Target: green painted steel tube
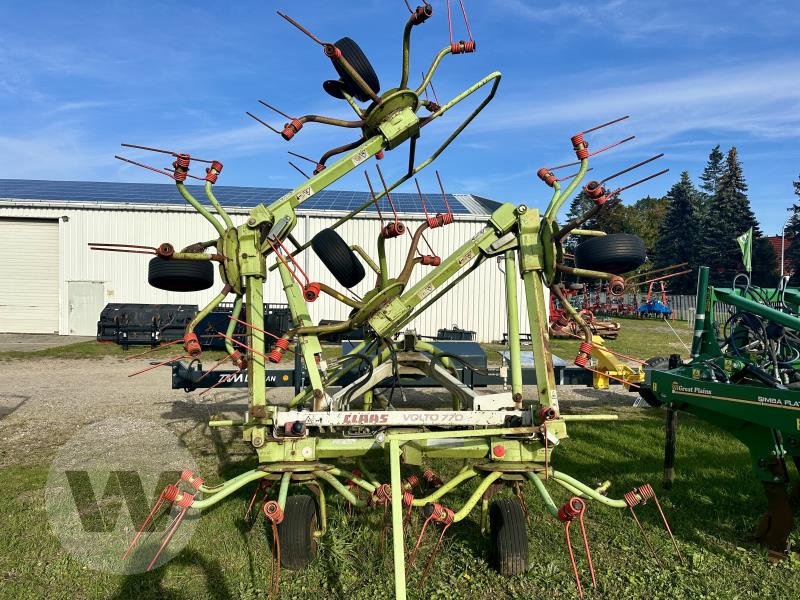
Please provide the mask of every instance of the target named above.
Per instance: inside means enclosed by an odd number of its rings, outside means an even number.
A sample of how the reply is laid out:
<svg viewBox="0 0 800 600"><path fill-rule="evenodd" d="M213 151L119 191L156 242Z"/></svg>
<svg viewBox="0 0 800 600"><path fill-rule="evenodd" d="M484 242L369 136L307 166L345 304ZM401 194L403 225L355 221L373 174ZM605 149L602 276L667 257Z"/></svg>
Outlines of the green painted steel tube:
<svg viewBox="0 0 800 600"><path fill-rule="evenodd" d="M212 496L199 500L195 500L191 506L196 509L201 510L212 506L247 484L267 476L266 472L258 470L252 470L225 483L219 489L213 488L209 489L215 490Z"/></svg>
<svg viewBox="0 0 800 600"><path fill-rule="evenodd" d="M356 463L365 478L366 477L369 482L377 488L380 484L378 479L365 465L363 460L359 458L356 461Z"/></svg>
<svg viewBox="0 0 800 600"><path fill-rule="evenodd" d="M557 484L561 485L563 487L573 494L583 498L587 498L586 494L577 488L562 480L555 480ZM595 492L602 494L611 486L611 482L607 480L605 482L595 489Z"/></svg>
<svg viewBox="0 0 800 600"><path fill-rule="evenodd" d="M355 69L345 57L340 54L337 59L338 63L362 91L372 98L375 103L380 104L381 100L376 91L371 88L362 77L360 73Z"/></svg>
<svg viewBox="0 0 800 600"><path fill-rule="evenodd" d="M399 433L391 432L387 434L386 439L395 439L403 441L419 441L433 439L443 439L456 437L461 438L482 437L486 437L508 435L529 435L535 433L539 433L539 427L510 427L502 428L498 427L496 428L490 428L458 431L457 436L451 431L433 431L409 433Z"/></svg>
<svg viewBox="0 0 800 600"><path fill-rule="evenodd" d="M197 490L205 494L214 494L230 485L236 485L241 480L247 478L254 473L262 472L256 468L245 472L235 477L220 484L209 486L203 485ZM253 480L251 478L248 482Z"/></svg>
<svg viewBox="0 0 800 600"><path fill-rule="evenodd" d="M242 426L246 424L246 421L242 420L215 420L213 421L209 421L208 424L209 427L225 427Z"/></svg>
<svg viewBox="0 0 800 600"><path fill-rule="evenodd" d="M401 321L396 329L398 331L414 320L417 316L423 312L432 304L452 289L467 276L474 271L485 261L485 255L479 255L473 262L469 268L461 272L445 286L432 296L426 299L427 301L419 307L412 313Z"/></svg>
<svg viewBox="0 0 800 600"><path fill-rule="evenodd" d="M411 31L414 25L413 16L406 23L404 28L402 40L402 58L401 75L399 89L407 88L409 76L410 50Z"/></svg>
<svg viewBox="0 0 800 600"><path fill-rule="evenodd" d="M230 293L230 288L227 284L220 293L207 305L200 311L195 316L186 328L185 333L192 333L199 322L203 319L223 301Z"/></svg>
<svg viewBox="0 0 800 600"><path fill-rule="evenodd" d="M518 276L515 251L511 250L505 253L505 284L507 316L507 325L509 352L512 395L516 404L521 405L523 389L522 378L521 354L517 281Z"/></svg>
<svg viewBox="0 0 800 600"><path fill-rule="evenodd" d="M323 283L319 283L322 292L351 307L359 309L363 307L363 303L348 297L331 287Z"/></svg>
<svg viewBox="0 0 800 600"><path fill-rule="evenodd" d="M483 480L473 492L461 509L456 512L454 516L454 522L458 522L464 519L472 510L482 497L483 495L490 486L503 475L501 472L490 472Z"/></svg>
<svg viewBox="0 0 800 600"><path fill-rule="evenodd" d="M559 182L555 181L553 185L553 193L550 200L548 206L553 205L554 202L556 202L560 195L561 187Z"/></svg>
<svg viewBox="0 0 800 600"><path fill-rule="evenodd" d="M450 45L440 50L434 59L428 71L427 71L421 84L415 92L417 96L421 95L429 84L442 59L453 51Z"/></svg>
<svg viewBox="0 0 800 600"><path fill-rule="evenodd" d="M552 357L549 344L549 325L544 297L544 286L541 275L541 271L531 271L523 273L523 286L525 291L526 303L532 343L538 403L542 407L553 407L559 410L554 371L552 367ZM523 248L523 252L529 251ZM524 253L522 259L524 265Z"/></svg>
<svg viewBox="0 0 800 600"><path fill-rule="evenodd" d="M396 439L391 439L389 443L390 467L392 534L395 593L396 600L406 600L405 544L404 539L401 472L400 458L401 454L400 442Z"/></svg>
<svg viewBox="0 0 800 600"><path fill-rule="evenodd" d="M233 355L235 350L231 341L229 338L233 338L236 327L238 323L235 319L240 319L243 301L243 295L237 295L232 311L232 317L228 324L226 332L227 337L225 340L225 347L229 355Z"/></svg>
<svg viewBox="0 0 800 600"><path fill-rule="evenodd" d="M478 472L471 468L470 470L461 472L446 482L429 495L422 498L415 498L412 504L416 507L424 506L426 504L437 501L445 495L450 492L462 483L478 475Z"/></svg>
<svg viewBox="0 0 800 600"><path fill-rule="evenodd" d="M417 165L410 171L389 185L387 190L390 192L407 181L434 161L474 119L493 98L499 85L502 75L495 71L474 84L469 88L452 99L427 118L426 124L432 120L439 117L461 101L489 83L493 84L488 94L475 109L445 140L429 157ZM382 190L376 193L374 198L368 201L337 220L329 227L334 230L351 219L384 196L386 192ZM359 153L359 151L372 141L368 139L366 143L330 167L321 172L320 175L330 171L341 162L345 161L353 165L352 157ZM305 242L291 254L295 256L303 251L309 246L311 242ZM303 190L295 190L277 202L289 200L298 192ZM312 187L313 177L308 182L308 187L314 191L322 188ZM353 168L351 167L332 181L334 181ZM370 156L374 155L380 148L372 152L369 147ZM382 140L382 136L376 136L372 139Z"/></svg>
<svg viewBox="0 0 800 600"><path fill-rule="evenodd" d="M435 356L439 356L445 352L432 344L423 340L417 339L415 345L418 350L429 353ZM440 360L441 364L446 368L453 368L451 360L449 357L445 357Z"/></svg>
<svg viewBox="0 0 800 600"><path fill-rule="evenodd" d="M349 360L342 368L325 381L326 386L332 385L357 366L361 362L353 360ZM288 407L292 408L304 403L313 396L313 390L307 388L298 393L289 403ZM362 341L349 352L348 355L360 353L367 347L368 342Z"/></svg>
<svg viewBox="0 0 800 600"><path fill-rule="evenodd" d="M248 352L248 388L250 403L254 406L267 406L265 376L266 376L265 359L266 353L264 327L263 292L264 279L259 276L246 276L246 320L251 326L248 332L249 336L248 343L255 352Z"/></svg>
<svg viewBox="0 0 800 600"><path fill-rule="evenodd" d="M383 236L379 236L377 244L379 262L379 266L380 288L383 289L387 287L388 283L388 267L385 246L385 239Z"/></svg>
<svg viewBox="0 0 800 600"><path fill-rule="evenodd" d="M553 516L557 518L559 510L543 483L541 479L537 474L529 472L527 475L542 498L548 511Z"/></svg>
<svg viewBox="0 0 800 600"><path fill-rule="evenodd" d="M215 209L217 213L222 219L228 229L234 228L234 225L230 217L221 205L214 194L212 189L213 185L210 181L207 181L204 187L204 190L210 202Z"/></svg>
<svg viewBox="0 0 800 600"><path fill-rule="evenodd" d="M331 474L327 471L321 470L319 471L314 471L314 475L328 483L332 487L343 497L354 506L358 507L362 507L366 505L365 502L357 498L350 490Z"/></svg>
<svg viewBox="0 0 800 600"><path fill-rule="evenodd" d="M606 497L590 487L566 474L562 472L554 470L552 474L553 479L560 483L564 482L577 489L589 498L613 508L626 508L628 504L623 500L617 500Z"/></svg>
<svg viewBox="0 0 800 600"><path fill-rule="evenodd" d="M581 236L596 237L601 237L607 235L606 232L597 230L577 229L573 229L570 233L573 235Z"/></svg>
<svg viewBox="0 0 800 600"><path fill-rule="evenodd" d="M291 480L291 472L285 472L282 476L279 490L278 499L278 503L281 509L281 510L285 510L286 501L288 494L289 487Z"/></svg>
<svg viewBox="0 0 800 600"><path fill-rule="evenodd" d="M181 182L176 182L176 186L182 197L202 215L206 220L210 222L221 237L224 237L225 233L225 229L221 223L208 211L206 207L201 204L187 189L185 185Z"/></svg>
<svg viewBox="0 0 800 600"><path fill-rule="evenodd" d="M766 318L773 322L778 323L796 331L800 329L800 319L789 314L729 291L725 291L715 287L714 293L718 299L724 302Z"/></svg>
<svg viewBox="0 0 800 600"><path fill-rule="evenodd" d="M307 482L305 485L313 492L315 487L318 491L317 495L320 521L319 524L319 529L313 532L313 536L316 538L320 538L324 536L327 530L327 505L324 491L324 487L317 482Z"/></svg>
<svg viewBox="0 0 800 600"><path fill-rule="evenodd" d="M705 325L708 287L709 267L705 266L701 266L698 271L698 280L696 296L696 309L693 338L691 348L691 357L695 358L699 356L702 344L702 338Z"/></svg>
<svg viewBox="0 0 800 600"><path fill-rule="evenodd" d="M570 422L579 421L614 421L619 420L618 415L606 414L562 414L559 418L564 421Z"/></svg>
<svg viewBox="0 0 800 600"><path fill-rule="evenodd" d="M363 119L364 113L360 106L356 103L352 96L348 94L345 90L340 90L345 99L354 111L359 118Z"/></svg>
<svg viewBox="0 0 800 600"><path fill-rule="evenodd" d="M355 476L350 472L334 467L335 468L328 469L328 472L338 477L345 477L352 482L368 492L372 493L376 490L376 486L371 484L363 479Z"/></svg>
<svg viewBox="0 0 800 600"><path fill-rule="evenodd" d="M573 275L580 276L592 279L598 279L609 280L616 276L610 273L571 267L561 264L556 265L557 270L565 272Z"/></svg>
<svg viewBox="0 0 800 600"><path fill-rule="evenodd" d="M569 492L573 495L580 497L585 499L586 497L580 490L572 486L566 482L559 480L555 480L557 484L558 484L565 488Z"/></svg>
<svg viewBox="0 0 800 600"><path fill-rule="evenodd" d="M360 256L376 274L380 275L380 270L378 266L365 250L361 246L357 245L353 245L349 247Z"/></svg>
<svg viewBox="0 0 800 600"><path fill-rule="evenodd" d="M370 157L375 155L383 148L384 138L380 135L376 135L366 141L359 146L330 165L284 196L274 203L269 205L269 209L274 212L281 208L288 203L293 208L312 197L317 192L327 187L334 182L340 179L355 168L358 161L354 161L353 157L358 157L365 153Z"/></svg>
<svg viewBox="0 0 800 600"><path fill-rule="evenodd" d="M291 315L294 324L307 330L313 325L303 294L299 286L290 273L289 269L283 261L277 260L278 268ZM315 391L324 389L320 373L317 367L315 353L321 353L321 348L317 339L311 331L307 331L299 336L299 345L306 367L306 373L309 380L310 389ZM320 408L315 400L315 410Z"/></svg>
<svg viewBox="0 0 800 600"><path fill-rule="evenodd" d="M573 177L570 183L557 197L554 202L551 202L544 214L544 219L555 219L560 209L586 175L589 163L588 158L587 158L580 161L580 166L578 172L575 177Z"/></svg>

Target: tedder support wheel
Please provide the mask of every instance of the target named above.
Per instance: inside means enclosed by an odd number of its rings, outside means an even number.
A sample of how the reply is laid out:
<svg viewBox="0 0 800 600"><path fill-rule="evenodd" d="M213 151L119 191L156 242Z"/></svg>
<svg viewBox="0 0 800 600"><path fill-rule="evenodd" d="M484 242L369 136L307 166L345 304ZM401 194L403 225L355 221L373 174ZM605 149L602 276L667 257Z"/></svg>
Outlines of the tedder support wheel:
<svg viewBox="0 0 800 600"><path fill-rule="evenodd" d="M311 245L315 253L340 284L347 288L352 288L363 280L365 276L365 270L359 259L334 229L323 229L312 238Z"/></svg>
<svg viewBox="0 0 800 600"><path fill-rule="evenodd" d="M377 75L367 57L355 41L348 37L343 37L334 44L341 52L343 56L371 89L377 95L380 90L380 84ZM323 83L323 88L331 95L337 98L343 99L342 90L363 103L372 99L357 85L355 81L345 70L338 61L333 61L333 65L340 77L340 80L330 80Z"/></svg>
<svg viewBox="0 0 800 600"><path fill-rule="evenodd" d="M574 254L576 267L583 269L605 272L620 275L636 269L646 261L646 255L644 243L637 235L620 233L590 238L577 246Z"/></svg>
<svg viewBox="0 0 800 600"><path fill-rule="evenodd" d="M284 520L277 526L280 543L280 562L282 567L291 570L301 570L310 564L316 556L318 549L318 541L314 534L318 526L317 511L315 499L308 495L294 495L288 497L284 511Z"/></svg>
<svg viewBox="0 0 800 600"><path fill-rule="evenodd" d="M528 540L525 516L522 507L516 498L504 498L492 502L489 508L489 522L490 544L489 557L490 565L502 575L507 576L513 576L525 572L527 567L528 549Z"/></svg>
<svg viewBox="0 0 800 600"><path fill-rule="evenodd" d="M155 257L149 262L148 277L149 284L159 289L177 292L190 292L208 289L214 284L214 269L210 260L187 260L167 259L160 257Z"/></svg>

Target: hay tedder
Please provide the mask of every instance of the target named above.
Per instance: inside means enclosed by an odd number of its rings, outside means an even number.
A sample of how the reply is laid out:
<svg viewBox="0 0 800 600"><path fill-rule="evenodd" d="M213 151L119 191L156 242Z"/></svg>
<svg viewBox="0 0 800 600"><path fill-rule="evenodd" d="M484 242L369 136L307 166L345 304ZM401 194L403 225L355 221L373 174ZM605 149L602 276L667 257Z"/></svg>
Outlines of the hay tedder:
<svg viewBox="0 0 800 600"><path fill-rule="evenodd" d="M767 548L774 559L787 556L788 540L793 524L793 513L800 503L800 488L791 489L786 461L790 459L800 469L800 293L785 288L786 280L776 289L759 288L745 284L722 289L708 285L709 269L702 266L698 272L697 311L690 359L684 363L678 355L650 360L646 379L639 392L650 405L667 407L665 457L665 486L672 486L675 476L674 470L677 411L688 412L718 426L740 440L749 450L755 475L763 484L767 499L767 511L760 519L754 533L754 538ZM714 307L719 303L730 306L730 315L722 325L716 319Z"/></svg>
<svg viewBox="0 0 800 600"><path fill-rule="evenodd" d="M438 542L427 563L429 567L447 529L480 505L480 525L488 536L489 560L505 576L524 572L529 561L524 503L503 491L529 484L540 494L548 511L565 525L572 570L581 595L581 580L569 536L571 522L578 521L593 584L595 579L584 520L588 500L626 511L651 502L661 509L652 487L644 484L617 500L605 496L606 485L595 489L553 468L552 451L566 437L568 421L613 421L614 415L564 415L560 411L549 346L545 286L578 324L581 342L574 364L591 369L590 357L596 345L591 329L565 298L560 272L607 281L615 288L625 286L619 274L637 268L645 256L629 239L584 230L600 249L578 267L565 264L561 240L615 201L622 188L612 189L595 180L584 187L596 204L588 213L562 226L555 221L558 210L577 188L589 168L589 158L617 144L590 152L586 135L621 118L572 136L577 172L568 178L555 176L556 167L540 169L539 176L553 191L546 211L504 203L491 214L485 225L448 257L418 251L425 231L448 226L455 219L449 209L427 217L412 235L395 213L376 230L378 260L372 260L362 248L348 246L335 229L384 197L391 207L391 191L430 164L492 99L502 76L494 71L444 104L421 97L445 57L472 53L477 49L461 6L470 40L449 42L437 55L418 87L409 86L410 32L433 16L428 3L410 11L403 33L401 77L398 86L381 93L379 79L358 44L346 37L334 43L323 42L288 16L281 15L320 45L339 76L322 87L352 108L357 119L348 121L313 115L290 117L278 134L289 141L309 122L353 129L359 139L324 153L306 182L271 204L254 207L243 224L236 226L212 192L223 165L174 152L173 170L159 171L174 180L181 195L214 226L218 236L178 251L166 243L154 248L95 243L94 248L152 253L148 279L153 286L173 291L196 291L213 285L215 263L224 286L186 329L182 354L158 365L198 359L203 351L193 327L213 308L233 294L234 310L226 338L227 359L247 375L249 408L241 420L212 419L210 427L238 427L258 458L258 467L215 485L188 471L164 491L131 545L135 544L165 506L178 511L151 566L187 512L204 510L250 484L256 487L245 520L263 514L271 528L277 559L274 586L279 579L279 565L296 570L311 563L327 526L326 489L332 489L354 507L374 507L390 514L396 597L406 598L406 570L413 564L415 551L406 559L405 535L418 510L424 520L419 537L438 526ZM445 353L409 332L397 339L413 319L492 256L504 260L511 391L477 394L452 375L454 364L465 364L460 356ZM408 143L408 171L388 186L383 182L383 191L303 244L293 236L298 206L357 167ZM375 390L387 379L396 382L401 371L414 371L437 380L450 394L453 402L436 410L399 409L378 403ZM415 162L416 142L425 127L483 87L489 91L480 103L426 160ZM286 406L277 406L267 398L267 362L278 363L288 351L301 355L309 382ZM366 277L362 260L374 271L375 286L361 298L308 279L298 257L309 245L343 288L351 289ZM292 328L282 332L266 332L263 321L263 289L277 274L292 314ZM531 335L537 386L534 397L523 396L517 286L521 278ZM323 361L319 335L364 327L365 337L352 351L331 361ZM349 319L324 326L311 323L307 305L325 293L351 308ZM192 161L207 165L202 180L215 216L185 185ZM456 460L463 467L445 482L426 466L430 460ZM402 265L388 265L385 245L410 240L407 258ZM477 482L462 507L449 507L443 499L457 488ZM573 497L558 507L547 490L549 483L565 488ZM366 467L365 460L387 464L388 482ZM232 337L237 324L246 327L247 343ZM412 285L411 272L423 268L429 271ZM336 383L355 372L355 379L340 388Z"/></svg>

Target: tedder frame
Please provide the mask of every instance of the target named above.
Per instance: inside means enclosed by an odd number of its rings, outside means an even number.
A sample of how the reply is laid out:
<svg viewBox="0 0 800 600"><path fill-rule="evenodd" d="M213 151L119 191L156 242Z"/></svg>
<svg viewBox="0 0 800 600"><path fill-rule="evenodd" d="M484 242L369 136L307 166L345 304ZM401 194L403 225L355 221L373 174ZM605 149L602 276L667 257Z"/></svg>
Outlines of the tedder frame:
<svg viewBox="0 0 800 600"><path fill-rule="evenodd" d="M184 185L193 157L175 152L172 176L182 197L212 224L218 237L177 251L169 244L132 250L153 253L150 276L171 274L185 283L186 264L218 263L223 289L190 323L182 340L185 354L158 365L199 358L202 351L194 330L197 323L231 294L235 295L233 317L225 336L228 360L247 373L249 405L244 419L212 419L210 427L239 427L258 457L258 466L218 485L209 485L193 472L185 471L176 484L165 488L128 550L152 524L158 507L176 507L178 514L150 565L151 569L186 512L209 508L248 484L258 483L247 517L259 499L280 553L281 529L289 520L300 518L289 500L290 485L309 487L316 498L317 527L312 533L314 545L326 530L325 483L353 506L379 506L390 510L396 598L406 598L406 557L403 537L408 514L415 508L423 509L426 527L431 521L447 528L481 505L481 530L526 528L518 506L503 505L509 517L492 513L490 498L501 486L531 483L552 515L566 524L579 519L593 584L595 577L583 522L587 498L613 508L629 509L657 498L649 485L643 485L616 501L604 495L608 484L595 489L552 467L552 451L567 435L568 421L613 421L615 415L564 415L560 411L549 344L545 287L560 299L584 333L575 364L591 369L591 353L602 343L563 296L560 273L603 279L619 290L625 285L618 273L567 265L561 241L615 199L621 188L611 191L595 180L584 188L596 204L586 215L560 227L555 216L588 172L591 154L584 136L596 127L571 137L579 171L571 177L558 179L551 168L540 169L539 177L554 190L546 211L504 203L491 214L484 227L448 257L415 255L424 230L446 226L454 220L451 211L428 217L413 235L407 261L397 276L390 276L384 244L407 231L397 216L378 233L378 262L372 261L362 248L353 248L376 273L375 289L357 299L309 279L294 257L314 242L299 243L292 234L299 205L370 159L409 142L408 171L364 205L336 221L330 232L381 198L428 166L493 98L502 75L493 72L442 105L420 97L445 56L475 51L475 40L452 42L438 53L418 88L408 87L411 30L433 15L429 3L412 10L403 34L401 85L378 96L377 77L350 38L325 44L289 17L285 17L321 45L342 79L326 83L325 89L350 104L359 120L345 121L312 115L290 119L280 133L288 141L309 121L360 129L364 135L356 142L330 151L317 162L313 176L274 203L253 207L245 223L236 227L212 191L222 166L218 161L206 161L205 192L216 217ZM501 257L505 265L505 298L508 322L511 391L477 395L452 375L452 364L460 360L406 332L399 351L394 340L414 318L490 257ZM374 388L388 377L397 377L400 365L437 379L453 396L452 410L376 409ZM267 361L278 362L292 344L305 363L309 384L284 407L270 403L265 382ZM486 85L490 92L429 158L415 164L415 147L422 128ZM291 312L293 328L278 335L264 331L263 289L276 269ZM524 289L525 311L530 328L537 388L536 398L523 398L518 291L519 279ZM349 330L364 325L366 338L350 352L328 364L322 360L318 335ZM331 325L313 325L307 306L322 292L352 307L350 319ZM465 463L457 475L444 483L428 468L421 473L429 489L423 493L420 477L402 471L423 465L425 459L457 459ZM501 574L516 574L527 566L527 537L524 547L491 549ZM472 480L479 481L462 507L453 510L442 503L443 496ZM388 459L390 480L383 483L363 465L367 457ZM557 507L544 484L547 479L574 495L564 506ZM356 379L331 396L328 389L358 366ZM413 285L408 282L416 266L433 267ZM247 343L233 337L237 322L246 326ZM571 568L582 596L580 579L570 543ZM92 244L96 249L131 250L112 244ZM328 166L325 160L338 153L344 155ZM354 398L364 398L360 408L350 407ZM339 461L356 462L358 469L344 467ZM266 337L274 337L273 349L267 350ZM416 114L423 107L431 113L426 117ZM372 101L363 109L355 100ZM313 557L299 558L300 567ZM559 182L572 179L563 190ZM603 232L578 231L590 236Z"/></svg>

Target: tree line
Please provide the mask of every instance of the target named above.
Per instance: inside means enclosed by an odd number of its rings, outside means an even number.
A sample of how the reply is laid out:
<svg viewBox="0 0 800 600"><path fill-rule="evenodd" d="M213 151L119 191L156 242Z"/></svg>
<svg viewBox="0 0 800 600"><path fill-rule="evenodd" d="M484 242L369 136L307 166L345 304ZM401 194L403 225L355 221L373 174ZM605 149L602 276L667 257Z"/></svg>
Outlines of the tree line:
<svg viewBox="0 0 800 600"><path fill-rule="evenodd" d="M679 179L662 198L645 197L629 205L618 203L610 209L602 211L584 227L603 230L607 233L634 233L643 239L649 260L640 270L663 267L688 261L692 273L669 280L669 290L675 293L693 293L696 287L697 268L702 265L710 267L710 280L713 285L728 287L736 274L744 271L743 259L736 238L753 227L752 258L752 282L757 285L776 286L780 272L774 251L764 235L752 210L747 193L747 185L736 147L732 147L724 154L718 145L710 151L707 163L696 186L687 171L681 173ZM798 242L788 250L790 230L787 226L787 255L800 270L800 203L793 206L792 234L797 236ZM572 201L567 219L575 218L592 207L592 200L582 191ZM794 183L796 195L800 196L800 181Z"/></svg>

